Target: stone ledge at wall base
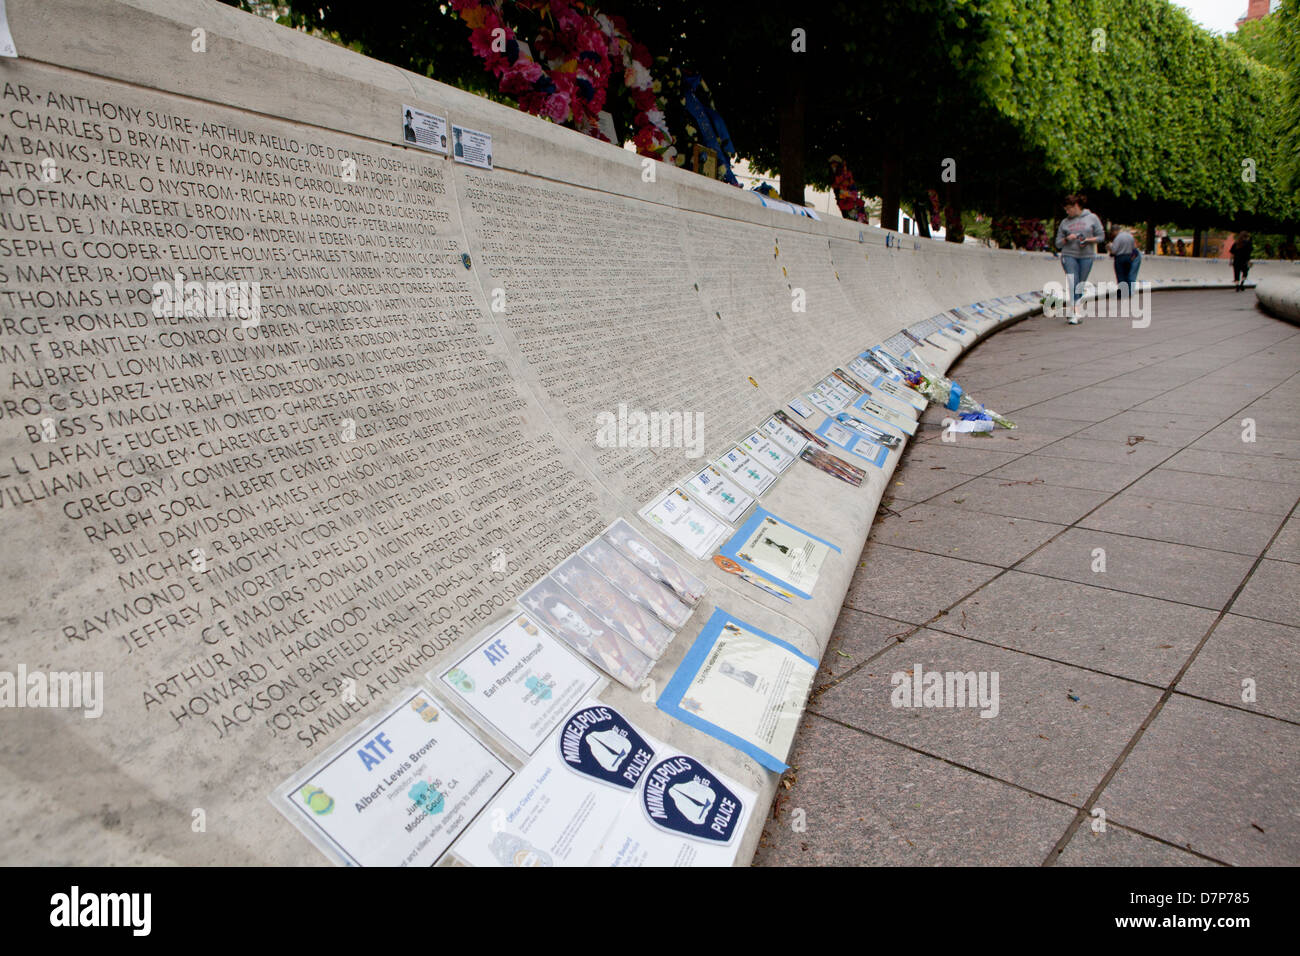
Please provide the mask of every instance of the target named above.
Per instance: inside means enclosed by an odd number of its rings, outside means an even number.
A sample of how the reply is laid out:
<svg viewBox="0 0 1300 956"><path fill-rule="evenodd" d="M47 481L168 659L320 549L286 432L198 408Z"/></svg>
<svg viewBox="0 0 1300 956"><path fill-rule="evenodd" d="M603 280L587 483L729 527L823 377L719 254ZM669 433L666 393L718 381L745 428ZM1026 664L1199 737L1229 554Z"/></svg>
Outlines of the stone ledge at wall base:
<svg viewBox="0 0 1300 956"><path fill-rule="evenodd" d="M1259 306L1273 316L1300 325L1300 270L1289 276L1270 276L1256 282L1255 293Z"/></svg>
<svg viewBox="0 0 1300 956"><path fill-rule="evenodd" d="M285 664L287 614L311 606L313 630L359 601L369 619L346 626L385 647L394 631L421 639L450 636L415 664L400 685L466 649L466 642L539 577L615 518L629 518L668 483L722 453L740 435L858 352L963 303L1017 295L1063 274L1050 254L1009 253L818 221L763 208L756 196L641 157L209 0L8 0L7 10L20 58L0 61L4 159L39 171L57 154L70 169L66 180L17 182L0 238L22 243L21 270L5 256L2 290L25 301L14 318L22 334L0 338L0 670L38 662L55 670L105 672L109 706L95 721L68 712L0 710L0 862L313 864L325 859L269 806L265 795L292 772L387 704L401 689L393 686L306 743L276 723L280 708L249 713L230 703L230 683L209 676L256 634L258 654L247 659ZM651 675L662 688L716 605L817 657L822 656L901 447L857 489L796 462L760 503L811 533L837 543L843 554L826 565L811 600L788 605L679 550L670 552L710 585L709 593ZM269 316L257 334L214 320L156 322L145 299L115 307L115 294L145 291L158 276L132 277L131 239L168 226L215 236L201 246L237 265L255 261ZM593 413L627 404L631 409L708 410L708 457L701 462L682 448L629 453L593 441ZM602 698L660 739L757 791L765 812L779 779L742 754L616 685ZM400 115L404 104L493 135L492 171L404 146ZM942 372L976 340L1034 311L1026 304L971 319L971 340L916 348ZM1184 260L1143 265L1160 289L1222 285L1223 264ZM328 419L348 414L363 437L395 441L360 458L361 445L340 445ZM168 276L199 242L147 239L159 248L147 265ZM231 393L230 404L156 424L159 407ZM402 569L358 598L357 554ZM443 607L414 605L430 590L404 591L417 566L447 588ZM187 570L190 547L206 544L219 573L205 580ZM142 320L128 335L78 321L97 312ZM344 672L332 659L298 680L314 693ZM101 405L65 412L67 393L109 388ZM751 860L767 813L756 812L736 861ZM44 442L41 419L88 428ZM511 557L509 574L486 573L492 548ZM406 531L467 510L425 538ZM340 155L357 160L355 185L340 178ZM204 594L226 594L233 611L215 614ZM196 523L216 513L228 524L218 536ZM295 526L256 538L271 516ZM371 542L353 552L345 539L363 530ZM137 230L110 242L103 224ZM806 291L807 311L792 311L792 293ZM187 383L209 374L223 383L203 389Z"/></svg>

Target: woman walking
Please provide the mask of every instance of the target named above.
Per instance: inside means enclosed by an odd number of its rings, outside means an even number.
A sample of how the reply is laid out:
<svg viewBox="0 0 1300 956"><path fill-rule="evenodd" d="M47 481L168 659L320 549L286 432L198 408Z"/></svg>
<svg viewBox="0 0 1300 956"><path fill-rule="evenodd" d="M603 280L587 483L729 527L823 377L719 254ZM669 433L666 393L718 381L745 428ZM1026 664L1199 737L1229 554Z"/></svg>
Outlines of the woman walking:
<svg viewBox="0 0 1300 956"><path fill-rule="evenodd" d="M1235 235L1230 252L1233 264L1234 280L1236 284L1236 291L1242 291L1248 274L1253 247L1252 235L1247 231L1243 231Z"/></svg>
<svg viewBox="0 0 1300 956"><path fill-rule="evenodd" d="M1065 217L1057 228L1056 241L1063 267L1068 277L1068 300L1070 304L1069 324L1075 325L1080 324L1080 313L1078 301L1082 293L1081 284L1086 281L1092 266L1096 248L1105 232L1098 217L1085 208L1086 196L1079 194L1071 194L1064 199Z"/></svg>

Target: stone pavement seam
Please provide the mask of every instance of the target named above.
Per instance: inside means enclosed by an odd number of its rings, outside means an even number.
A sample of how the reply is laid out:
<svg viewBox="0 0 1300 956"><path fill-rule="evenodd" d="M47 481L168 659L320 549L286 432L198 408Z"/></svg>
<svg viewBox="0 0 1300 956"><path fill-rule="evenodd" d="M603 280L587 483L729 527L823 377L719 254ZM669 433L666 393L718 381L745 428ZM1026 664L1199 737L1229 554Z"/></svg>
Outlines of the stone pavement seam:
<svg viewBox="0 0 1300 956"><path fill-rule="evenodd" d="M1092 807L1167 703L1174 695L1177 685L1187 672L1218 626L1227 615L1233 603L1238 599L1262 561L1267 550L1266 546L1216 617L1148 715L1089 797L1061 838L1043 862L1043 866L1053 866L1084 820L1090 818ZM1258 717L1283 723L1292 723L1269 715L1237 708ZM1268 542L1270 547L1281 531L1280 525ZM1215 701L1209 701L1220 706L1227 706Z"/></svg>

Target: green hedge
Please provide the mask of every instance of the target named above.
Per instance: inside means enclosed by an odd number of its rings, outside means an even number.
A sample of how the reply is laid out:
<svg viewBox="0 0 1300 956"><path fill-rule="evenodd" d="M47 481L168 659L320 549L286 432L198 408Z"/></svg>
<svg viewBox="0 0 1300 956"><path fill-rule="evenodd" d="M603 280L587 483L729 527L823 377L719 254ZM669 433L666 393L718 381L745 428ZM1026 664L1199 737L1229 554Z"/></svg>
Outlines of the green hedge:
<svg viewBox="0 0 1300 956"><path fill-rule="evenodd" d="M994 109L1020 129L1051 175L1066 187L1090 189L1211 220L1271 221L1295 227L1300 211L1290 179L1297 131L1284 106L1294 94L1287 73L1254 60L1237 45L1205 32L1166 0L1016 0L983 0L999 21L1007 51L984 76L984 91ZM1294 23L1297 0L1287 0L1283 15ZM1254 182L1243 177L1244 160L1254 160Z"/></svg>

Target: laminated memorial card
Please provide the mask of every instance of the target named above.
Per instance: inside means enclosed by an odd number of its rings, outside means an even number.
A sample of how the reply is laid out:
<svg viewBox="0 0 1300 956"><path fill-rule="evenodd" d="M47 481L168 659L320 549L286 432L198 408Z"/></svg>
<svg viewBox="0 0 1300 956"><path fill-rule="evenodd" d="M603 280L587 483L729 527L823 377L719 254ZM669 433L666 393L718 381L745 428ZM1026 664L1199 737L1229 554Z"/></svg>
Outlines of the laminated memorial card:
<svg viewBox="0 0 1300 956"><path fill-rule="evenodd" d="M789 644L718 608L708 621L657 702L660 709L750 755L767 769L782 773L817 666L816 660Z"/></svg>
<svg viewBox="0 0 1300 956"><path fill-rule="evenodd" d="M452 132L452 155L456 162L489 170L493 168L492 153L492 135L453 124L451 128Z"/></svg>
<svg viewBox="0 0 1300 956"><path fill-rule="evenodd" d="M841 412L833 417L838 424L855 431L872 441L888 448L897 448L902 442L902 436L895 433L892 426L866 412L857 413Z"/></svg>
<svg viewBox="0 0 1300 956"><path fill-rule="evenodd" d="M814 407L827 415L833 415L844 408L847 404L847 400L837 395L814 390L805 394L806 401Z"/></svg>
<svg viewBox="0 0 1300 956"><path fill-rule="evenodd" d="M474 866L589 866L616 817L630 808L639 782L656 758L658 742L652 742L614 708L590 698L567 715L556 732L517 775L488 812L484 813L456 844L453 855Z"/></svg>
<svg viewBox="0 0 1300 956"><path fill-rule="evenodd" d="M826 442L780 410L776 410L771 417L776 421L772 424L778 424L807 441L825 448ZM770 433L775 434L772 429L767 429L767 422L764 426Z"/></svg>
<svg viewBox="0 0 1300 956"><path fill-rule="evenodd" d="M417 109L403 104L403 141L410 145L422 148L446 155L449 151L448 136L448 126L446 118Z"/></svg>
<svg viewBox="0 0 1300 956"><path fill-rule="evenodd" d="M888 449L872 441L857 430L850 429L831 419L826 419L818 429L818 433L833 445L862 459L877 467L882 467L888 456Z"/></svg>
<svg viewBox="0 0 1300 956"><path fill-rule="evenodd" d="M574 711L551 740L530 760L453 848L454 857L475 866L652 866L731 865L757 797L751 790L647 734L611 706L591 698Z"/></svg>
<svg viewBox="0 0 1300 956"><path fill-rule="evenodd" d="M733 524L738 521L753 503L754 499L725 474L713 466L708 466L683 482L683 487L695 498L725 521Z"/></svg>
<svg viewBox="0 0 1300 956"><path fill-rule="evenodd" d="M892 379L896 381L902 381L906 374L906 364L882 346L877 345L871 348L862 355Z"/></svg>
<svg viewBox="0 0 1300 956"><path fill-rule="evenodd" d="M679 488L673 487L664 492L639 512L642 518L669 537L695 558L706 558L732 530L731 526L716 518L704 508L693 501Z"/></svg>
<svg viewBox="0 0 1300 956"><path fill-rule="evenodd" d="M617 867L642 866L661 867L706 866L728 866L734 864L739 842L757 798L756 793L721 773L717 773L697 759L659 744L656 761L643 775L631 808L618 815L603 841L594 864Z"/></svg>
<svg viewBox="0 0 1300 956"><path fill-rule="evenodd" d="M510 746L516 756L525 759L535 751L577 703L604 685L605 679L525 614L513 614L470 641L471 650L439 671L431 672L428 678L485 729Z"/></svg>
<svg viewBox="0 0 1300 956"><path fill-rule="evenodd" d="M661 621L674 630L680 628L692 613L691 607L682 602L671 589L656 579L646 574L601 536L586 545L579 553L581 558L640 606L649 610Z"/></svg>
<svg viewBox="0 0 1300 956"><path fill-rule="evenodd" d="M800 459L829 475L856 487L860 486L865 478L866 474L865 470L846 462L838 457L815 446L809 445L800 454Z"/></svg>
<svg viewBox="0 0 1300 956"><path fill-rule="evenodd" d="M581 556L573 555L554 570L551 575L574 595L601 620L624 636L634 647L653 660L657 660L672 640L674 632L649 610L636 602ZM629 564L633 573L662 590L662 586L646 577ZM677 603L665 590L665 597ZM602 541L603 546L610 547Z"/></svg>
<svg viewBox="0 0 1300 956"><path fill-rule="evenodd" d="M795 461L798 454L779 444L775 438L768 434L756 431L743 438L737 443L737 447L748 454L755 460L779 476Z"/></svg>
<svg viewBox="0 0 1300 956"><path fill-rule="evenodd" d="M713 463L715 467L724 472L746 492L756 497L765 493L777 479L777 475L760 463L752 456L739 447L735 447Z"/></svg>
<svg viewBox="0 0 1300 956"><path fill-rule="evenodd" d="M281 785L271 797L278 808L323 851L342 864L367 866L429 866L440 860L455 839L511 778L511 769L427 692L419 687L405 691L378 719L355 731L319 759Z"/></svg>
<svg viewBox="0 0 1300 956"><path fill-rule="evenodd" d="M720 554L757 573L760 577L805 599L810 598L824 563L832 553L840 553L840 548L799 528L759 507L752 516L720 550Z"/></svg>
<svg viewBox="0 0 1300 956"><path fill-rule="evenodd" d="M865 394L852 405L853 409L871 416L886 424L903 432L909 436L915 435L917 424L915 419L899 411L886 407L877 401L869 394Z"/></svg>
<svg viewBox="0 0 1300 956"><path fill-rule="evenodd" d="M873 392L880 393L877 397L886 396L904 405L909 406L919 412L923 412L928 406L928 400L913 389L899 382L893 381L882 374L878 375L869 381L869 387Z"/></svg>
<svg viewBox="0 0 1300 956"><path fill-rule="evenodd" d="M620 683L631 689L639 689L653 665L651 659L631 645L628 640L586 608L579 599L552 577L548 575L523 594L519 602L525 613Z"/></svg>
<svg viewBox="0 0 1300 956"><path fill-rule="evenodd" d="M802 418L808 418L814 414L814 410L806 401L796 396L787 402L787 406Z"/></svg>
<svg viewBox="0 0 1300 956"><path fill-rule="evenodd" d="M624 519L620 518L609 525L602 533L602 537L643 573L672 590L679 600L690 607L696 606L707 590L705 582L691 574L634 528Z"/></svg>

